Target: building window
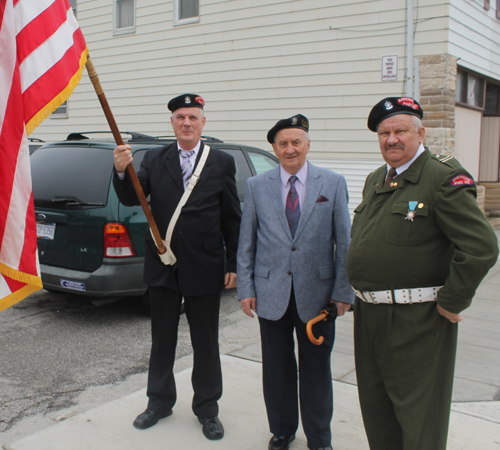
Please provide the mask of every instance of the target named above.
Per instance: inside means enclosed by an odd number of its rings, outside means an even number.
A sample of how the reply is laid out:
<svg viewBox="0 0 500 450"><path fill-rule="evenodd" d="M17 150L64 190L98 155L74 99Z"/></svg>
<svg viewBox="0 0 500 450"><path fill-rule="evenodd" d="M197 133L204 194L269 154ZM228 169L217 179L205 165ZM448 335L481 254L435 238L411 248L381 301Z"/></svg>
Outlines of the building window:
<svg viewBox="0 0 500 450"><path fill-rule="evenodd" d="M485 109L485 113L492 114L500 114L500 85L491 84L490 82L487 82L486 90Z"/></svg>
<svg viewBox="0 0 500 450"><path fill-rule="evenodd" d="M466 103L466 92L467 78L467 74L466 72L458 71L457 73L456 84L456 94L455 98L456 102L465 103Z"/></svg>
<svg viewBox="0 0 500 450"><path fill-rule="evenodd" d="M114 25L114 34L121 34L130 33L135 31L135 0L115 0L114 3L115 6L114 11Z"/></svg>
<svg viewBox="0 0 500 450"><path fill-rule="evenodd" d="M480 79L480 78L470 74L469 73L467 83L467 104L478 107L483 107L483 98L484 84L484 80Z"/></svg>
<svg viewBox="0 0 500 450"><path fill-rule="evenodd" d="M174 0L174 25L180 25L199 22L199 0Z"/></svg>
<svg viewBox="0 0 500 450"><path fill-rule="evenodd" d="M66 101L63 103L52 113L51 118L58 119L64 118L68 118L68 101Z"/></svg>
<svg viewBox="0 0 500 450"><path fill-rule="evenodd" d="M500 18L500 0L497 0L496 5L496 16L499 20Z"/></svg>
<svg viewBox="0 0 500 450"><path fill-rule="evenodd" d="M484 0L484 8L485 10L489 10L490 8L490 0Z"/></svg>
<svg viewBox="0 0 500 450"><path fill-rule="evenodd" d="M474 74L463 71L459 69L457 73L456 88L456 101L460 103L464 103L468 105L482 109L484 106L484 79Z"/></svg>

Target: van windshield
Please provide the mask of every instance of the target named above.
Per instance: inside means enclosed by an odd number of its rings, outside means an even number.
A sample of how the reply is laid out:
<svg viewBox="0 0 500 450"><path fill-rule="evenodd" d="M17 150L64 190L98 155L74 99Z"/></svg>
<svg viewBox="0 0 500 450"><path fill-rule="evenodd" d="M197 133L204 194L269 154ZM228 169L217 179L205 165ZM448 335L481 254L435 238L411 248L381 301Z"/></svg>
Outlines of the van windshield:
<svg viewBox="0 0 500 450"><path fill-rule="evenodd" d="M61 147L45 147L38 149L30 156L32 176L32 187L35 207L43 207L53 209L83 209L101 207L106 206L113 167L113 153L111 149L80 147Z"/></svg>

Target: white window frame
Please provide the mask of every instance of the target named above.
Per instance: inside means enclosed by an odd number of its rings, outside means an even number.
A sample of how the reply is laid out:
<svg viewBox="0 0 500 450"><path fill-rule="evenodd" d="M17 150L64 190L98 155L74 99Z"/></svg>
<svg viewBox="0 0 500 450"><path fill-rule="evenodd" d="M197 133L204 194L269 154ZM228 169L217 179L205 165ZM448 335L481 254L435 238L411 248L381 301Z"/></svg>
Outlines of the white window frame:
<svg viewBox="0 0 500 450"><path fill-rule="evenodd" d="M174 16L173 25L176 26L194 23L198 23L200 20L200 9L199 0L198 1L198 16L191 17L183 19L179 19L180 13L180 2L183 0L174 0Z"/></svg>
<svg viewBox="0 0 500 450"><path fill-rule="evenodd" d="M53 119L65 119L69 117L69 100L68 100L63 103L51 114L50 118Z"/></svg>
<svg viewBox="0 0 500 450"><path fill-rule="evenodd" d="M120 35L134 33L136 26L136 0L132 0L133 4L133 25L128 27L118 28L118 12L117 3L121 0L113 0L113 9L114 9L113 13L114 17L113 24L113 35Z"/></svg>

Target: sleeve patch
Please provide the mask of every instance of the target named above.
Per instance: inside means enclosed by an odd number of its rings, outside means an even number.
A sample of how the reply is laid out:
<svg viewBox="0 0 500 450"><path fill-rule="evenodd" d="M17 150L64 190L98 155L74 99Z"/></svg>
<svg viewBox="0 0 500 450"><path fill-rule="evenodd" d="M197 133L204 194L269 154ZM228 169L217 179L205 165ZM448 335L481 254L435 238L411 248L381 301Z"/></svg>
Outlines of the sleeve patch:
<svg viewBox="0 0 500 450"><path fill-rule="evenodd" d="M473 185L474 183L473 179L463 174L459 175L458 175L451 179L450 184L453 186L469 185Z"/></svg>

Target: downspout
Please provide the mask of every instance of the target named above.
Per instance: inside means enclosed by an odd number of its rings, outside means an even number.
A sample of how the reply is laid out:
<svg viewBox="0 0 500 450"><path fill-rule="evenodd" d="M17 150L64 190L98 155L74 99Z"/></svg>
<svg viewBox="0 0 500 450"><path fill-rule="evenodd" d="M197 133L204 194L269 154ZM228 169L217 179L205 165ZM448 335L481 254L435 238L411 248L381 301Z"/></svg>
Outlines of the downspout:
<svg viewBox="0 0 500 450"><path fill-rule="evenodd" d="M411 97L413 96L413 33L414 11L414 4L413 0L407 0L407 40L406 59L407 63L406 80L406 96Z"/></svg>

